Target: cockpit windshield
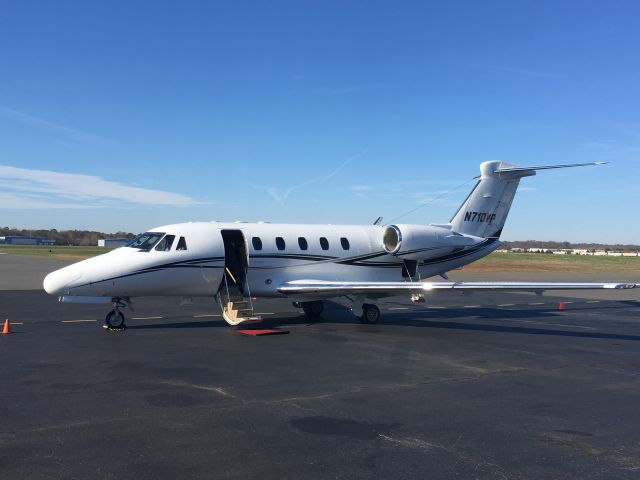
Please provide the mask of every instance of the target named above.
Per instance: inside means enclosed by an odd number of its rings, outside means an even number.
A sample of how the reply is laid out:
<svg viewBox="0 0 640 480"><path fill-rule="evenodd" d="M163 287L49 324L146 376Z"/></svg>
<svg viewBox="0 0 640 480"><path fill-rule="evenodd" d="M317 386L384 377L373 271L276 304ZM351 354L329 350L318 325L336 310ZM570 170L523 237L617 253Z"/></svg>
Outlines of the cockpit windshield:
<svg viewBox="0 0 640 480"><path fill-rule="evenodd" d="M142 250L147 251L151 250L165 234L164 232L147 232L139 235L128 243L126 247L134 248Z"/></svg>

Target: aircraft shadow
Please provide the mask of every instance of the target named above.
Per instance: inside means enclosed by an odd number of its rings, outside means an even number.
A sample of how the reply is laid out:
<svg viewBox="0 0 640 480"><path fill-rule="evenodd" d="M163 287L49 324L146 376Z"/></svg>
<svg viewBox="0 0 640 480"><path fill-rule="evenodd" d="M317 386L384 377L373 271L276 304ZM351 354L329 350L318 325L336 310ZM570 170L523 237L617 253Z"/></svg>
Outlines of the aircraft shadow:
<svg viewBox="0 0 640 480"><path fill-rule="evenodd" d="M533 335L635 341L640 341L640 335L633 335L602 332L589 332L554 329L532 326L499 325L482 323L482 320L500 321L501 319L510 320L526 319L531 321L540 320L549 320L549 313L557 311L557 309L527 309L523 310L487 308L467 309L453 307L442 310L419 310L404 312L386 312L377 325L458 330ZM343 324L347 325L352 324L361 325L360 321L343 305L327 300L323 317L315 321L303 315L291 316L285 313L264 319L260 323L239 327L250 329L280 328L288 326L326 324L336 325ZM130 330L163 329L230 328L223 319L200 321L184 321L126 326ZM474 321L459 321L474 316ZM637 306L637 302L628 302L629 306ZM366 325L366 327L375 327L375 325ZM572 326L567 324L568 329ZM574 311L578 308L572 307Z"/></svg>
<svg viewBox="0 0 640 480"><path fill-rule="evenodd" d="M602 332L588 332L554 329L544 327L501 325L482 323L482 320L500 321L501 319L510 320L526 319L531 320L548 320L550 312L558 311L556 309L534 310L504 310L492 308L480 308L472 310L459 308L449 308L445 310L437 310L385 313L377 325L444 329L534 335L636 341L640 341L640 335L621 334ZM298 324L360 324L362 323L341 305L335 303L333 307L326 309L324 318L314 322L305 317L283 318L270 318L260 323L260 328L275 328ZM461 321L456 319L467 318L472 316L479 322ZM568 329L572 326L567 324Z"/></svg>
<svg viewBox="0 0 640 480"><path fill-rule="evenodd" d="M194 321L163 323L158 323L139 325L135 325L127 324L127 330L165 329L183 329L206 328L228 328L228 326L224 320L220 320L214 321L209 320L205 321Z"/></svg>

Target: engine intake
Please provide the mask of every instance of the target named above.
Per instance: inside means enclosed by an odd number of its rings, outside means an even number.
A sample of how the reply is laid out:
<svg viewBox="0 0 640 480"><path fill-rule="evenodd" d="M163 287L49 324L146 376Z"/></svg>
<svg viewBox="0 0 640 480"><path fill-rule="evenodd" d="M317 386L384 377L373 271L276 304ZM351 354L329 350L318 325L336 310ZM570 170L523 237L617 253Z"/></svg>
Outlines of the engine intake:
<svg viewBox="0 0 640 480"><path fill-rule="evenodd" d="M402 243L402 232L398 227L394 225L389 225L385 230L383 236L383 247L386 252L391 254L395 254L400 248Z"/></svg>

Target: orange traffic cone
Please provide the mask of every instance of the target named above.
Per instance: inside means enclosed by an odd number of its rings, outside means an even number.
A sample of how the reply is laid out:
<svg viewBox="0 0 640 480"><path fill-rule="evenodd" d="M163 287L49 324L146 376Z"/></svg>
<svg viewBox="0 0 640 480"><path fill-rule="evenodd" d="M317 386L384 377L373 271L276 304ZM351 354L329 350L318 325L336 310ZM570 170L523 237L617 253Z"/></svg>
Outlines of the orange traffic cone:
<svg viewBox="0 0 640 480"><path fill-rule="evenodd" d="M6 319L4 324L4 328L3 329L2 334L9 334L13 333L10 331L10 324L9 319Z"/></svg>
<svg viewBox="0 0 640 480"><path fill-rule="evenodd" d="M559 309L560 311L564 311L565 309L565 302L560 302L559 305Z"/></svg>

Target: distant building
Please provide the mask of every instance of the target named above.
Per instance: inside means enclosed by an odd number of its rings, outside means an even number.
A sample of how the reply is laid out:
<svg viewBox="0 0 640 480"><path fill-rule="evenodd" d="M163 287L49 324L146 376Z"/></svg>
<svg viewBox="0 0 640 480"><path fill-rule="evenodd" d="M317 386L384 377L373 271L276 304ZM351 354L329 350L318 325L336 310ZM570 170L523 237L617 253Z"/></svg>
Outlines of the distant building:
<svg viewBox="0 0 640 480"><path fill-rule="evenodd" d="M0 244L9 245L46 245L48 246L55 245L55 241L53 240L44 239L39 237L15 236L4 236L0 238Z"/></svg>
<svg viewBox="0 0 640 480"><path fill-rule="evenodd" d="M98 246L100 247L111 248L117 248L125 245L131 240L124 238L126 239L99 239L98 242Z"/></svg>

